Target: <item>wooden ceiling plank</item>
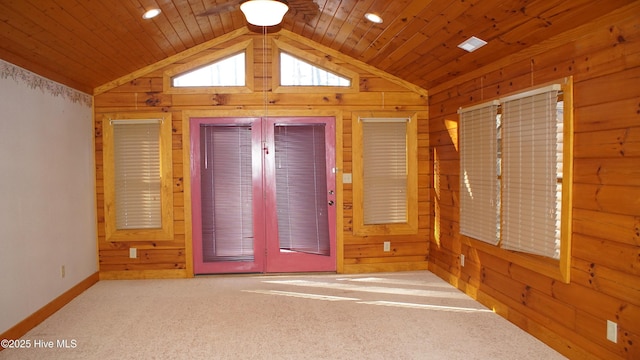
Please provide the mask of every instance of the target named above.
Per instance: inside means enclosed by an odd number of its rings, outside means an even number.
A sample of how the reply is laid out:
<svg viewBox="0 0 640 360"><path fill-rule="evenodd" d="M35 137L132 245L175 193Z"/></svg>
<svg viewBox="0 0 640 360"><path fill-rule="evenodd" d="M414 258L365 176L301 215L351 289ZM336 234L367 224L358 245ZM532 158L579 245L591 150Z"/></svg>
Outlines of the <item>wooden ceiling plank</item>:
<svg viewBox="0 0 640 360"><path fill-rule="evenodd" d="M167 57L184 50L186 48L179 34L177 34L166 14L162 12L157 17L148 20L142 23L146 38L157 42L166 54ZM163 9L153 0L150 2L146 0L142 0L150 5L145 5L139 0L129 0L127 8L131 13L139 13L145 9L156 8ZM118 0L109 0L113 2Z"/></svg>
<svg viewBox="0 0 640 360"><path fill-rule="evenodd" d="M29 14L28 18L23 18L25 22L33 21L35 27L40 27L45 30L39 33L38 39L44 44L48 45L52 48L69 49L64 51L64 55L79 59L84 58L99 66L100 70L109 74L111 71L110 67L102 64L102 55L93 53L94 48L89 41L83 39L80 35L83 31L82 27L75 24L72 18L61 16L58 5L50 2L47 7L39 7L31 2L23 1L15 11L11 13L12 20L17 20L21 15L17 14ZM38 12L37 18L32 18L32 12Z"/></svg>
<svg viewBox="0 0 640 360"><path fill-rule="evenodd" d="M49 16L59 22L77 38L85 46L73 46L84 54L87 53L86 49L94 49L92 53L95 60L100 63L103 67L114 71L109 76L118 76L117 70L113 68L116 63L118 68L128 70L127 66L140 57L145 58L143 52L137 51L128 46L128 43L122 38L117 37L110 29L104 27L99 29L96 25L100 23L95 18L101 14L95 12L91 12L81 5L82 1L70 0L57 0L57 7L52 7ZM115 47L115 43L120 46L124 45L126 49L125 51L120 47ZM119 55L114 57L115 54Z"/></svg>
<svg viewBox="0 0 640 360"><path fill-rule="evenodd" d="M68 42L74 35L42 12L34 19L28 11L35 11L29 2L21 2L18 9L4 7L0 3L0 11L8 20L0 22L0 32L20 43L25 44L25 48L31 49L22 55L34 61L43 62L43 67L66 74L74 74L72 77L76 83L82 83L88 86L87 81L79 80L78 73L83 72L91 74L90 78L98 76L103 72L108 76L113 73L109 67L100 66L100 59L77 52L81 46L76 42ZM87 60L95 62L96 66L90 69ZM25 29L30 32L26 33L18 29ZM30 14L27 19L23 14ZM9 46L3 43L3 47ZM67 49L74 49L73 52ZM8 50L17 53L16 51Z"/></svg>
<svg viewBox="0 0 640 360"><path fill-rule="evenodd" d="M366 21L364 17L367 9L373 4L374 0L363 0L355 2L349 14L336 32L331 43L326 45L332 48L338 50L344 45L345 41L352 33L355 28L362 22Z"/></svg>
<svg viewBox="0 0 640 360"><path fill-rule="evenodd" d="M356 26L343 42L341 47L336 49L346 54L355 58L358 56L356 49L358 44L369 30L374 27L375 24L365 19L364 14L369 13L374 13L384 15L382 9L388 8L389 2L382 0L374 0L365 8L365 4L361 5L364 11L362 18L356 20L357 24Z"/></svg>
<svg viewBox="0 0 640 360"><path fill-rule="evenodd" d="M172 1L162 5L154 5L162 10L161 14L158 16L164 16L169 21L170 31L168 27L166 31L177 35L177 39L180 39L174 45L177 51L182 51L188 49L196 44L189 30L186 26L177 8L173 5ZM154 4L157 1L153 0Z"/></svg>
<svg viewBox="0 0 640 360"><path fill-rule="evenodd" d="M86 85L66 76L57 69L52 69L41 62L41 57L32 52L32 49L23 47L23 42L17 41L13 36L7 37L0 35L0 42L4 46L0 48L0 58L13 64L51 80L88 94L92 94L92 89ZM32 58L24 57L25 52L33 54ZM0 28L0 34L6 33ZM15 53L8 50L13 49Z"/></svg>
<svg viewBox="0 0 640 360"><path fill-rule="evenodd" d="M348 8L345 4L343 7L342 3L338 8L335 15L331 20L325 32L322 37L318 39L318 42L326 46L328 46L333 43L333 42L352 10L352 8Z"/></svg>
<svg viewBox="0 0 640 360"><path fill-rule="evenodd" d="M364 55L367 50L371 48L375 48L382 45L375 42L387 28L399 25L403 27L406 21L402 20L413 17L409 11L415 11L424 6L423 0L401 0L403 1L385 2L384 6L380 12L370 11L376 13L388 18L392 18L394 20L386 20L388 23L377 24L369 22L371 25L363 35L359 37L357 42L350 52L351 55L364 61L368 60ZM405 5L410 1L412 2L409 6Z"/></svg>
<svg viewBox="0 0 640 360"><path fill-rule="evenodd" d="M184 1L180 1L183 6L178 6L179 4L174 3L173 7L177 10L181 18L184 25L188 31L192 39L194 44L199 44L205 42L205 36L201 28L200 24L194 11L190 3L188 2L184 5Z"/></svg>
<svg viewBox="0 0 640 360"><path fill-rule="evenodd" d="M401 11L379 35L361 55L362 59L370 60L381 57L390 47L402 46L402 43L395 42L393 41L403 34L414 34L418 32L428 24L429 20L421 16L422 13L429 12L436 12L440 5L446 2L437 2L431 1L426 5L422 2L418 1L404 7Z"/></svg>
<svg viewBox="0 0 640 360"><path fill-rule="evenodd" d="M336 0L313 0L318 5L319 11L319 15L305 22L305 25L302 30L299 34L308 38L311 38L314 34L322 13L327 5L327 2Z"/></svg>
<svg viewBox="0 0 640 360"><path fill-rule="evenodd" d="M216 36L214 31L214 27L210 21L208 16L203 15L207 9L206 8L202 0L188 0L188 5L194 17L198 27L203 35L203 41L207 41Z"/></svg>
<svg viewBox="0 0 640 360"><path fill-rule="evenodd" d="M157 61L169 55L174 51L168 39L162 35L153 37L153 33L158 33L156 25L141 18L144 10L138 3L125 2L113 0L104 0L106 1L88 2L83 2L88 9L96 14L96 21L100 21L106 31L113 32L117 39L121 42L128 45L128 48L134 48L145 54L144 58L149 57L149 62ZM153 28L153 32L148 31Z"/></svg>
<svg viewBox="0 0 640 360"><path fill-rule="evenodd" d="M319 43L327 35L327 31L332 21L335 17L341 3L341 0L333 0L331 1L327 1L323 10L319 15L318 21L311 39Z"/></svg>

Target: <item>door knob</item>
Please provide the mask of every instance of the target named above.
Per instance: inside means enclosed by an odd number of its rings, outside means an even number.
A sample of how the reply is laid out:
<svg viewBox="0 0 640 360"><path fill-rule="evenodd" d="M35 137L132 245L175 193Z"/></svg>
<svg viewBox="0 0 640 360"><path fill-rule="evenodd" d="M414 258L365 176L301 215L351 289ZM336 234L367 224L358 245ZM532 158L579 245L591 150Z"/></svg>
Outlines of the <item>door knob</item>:
<svg viewBox="0 0 640 360"><path fill-rule="evenodd" d="M331 199L328 203L329 206L333 206L334 205L334 201L332 200Z"/></svg>

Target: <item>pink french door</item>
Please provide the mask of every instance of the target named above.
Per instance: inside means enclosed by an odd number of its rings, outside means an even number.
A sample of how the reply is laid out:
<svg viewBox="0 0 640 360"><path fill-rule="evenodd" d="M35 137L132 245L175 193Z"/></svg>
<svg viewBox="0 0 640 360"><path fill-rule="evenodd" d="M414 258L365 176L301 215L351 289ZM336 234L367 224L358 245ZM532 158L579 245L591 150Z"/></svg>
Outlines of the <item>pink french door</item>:
<svg viewBox="0 0 640 360"><path fill-rule="evenodd" d="M194 272L197 274L259 272L334 271L336 267L335 229L335 131L334 118L283 117L277 118L190 118Z"/></svg>

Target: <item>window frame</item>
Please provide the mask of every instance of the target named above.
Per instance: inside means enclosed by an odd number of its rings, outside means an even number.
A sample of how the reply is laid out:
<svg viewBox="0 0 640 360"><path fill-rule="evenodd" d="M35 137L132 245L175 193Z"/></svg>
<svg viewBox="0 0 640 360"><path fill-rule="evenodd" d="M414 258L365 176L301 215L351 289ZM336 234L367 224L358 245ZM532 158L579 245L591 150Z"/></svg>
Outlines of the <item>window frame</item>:
<svg viewBox="0 0 640 360"><path fill-rule="evenodd" d="M105 227L105 240L109 242L128 241L140 241L173 240L174 235L173 212L172 148L172 134L171 115L164 113L121 113L119 114L105 114L102 118L103 148L104 199ZM161 119L159 138L161 186L160 192L161 198L161 227L150 229L118 229L116 225L116 205L114 139L112 120L136 122L142 119Z"/></svg>
<svg viewBox="0 0 640 360"><path fill-rule="evenodd" d="M563 163L561 224L560 228L561 234L560 253L559 260L543 256L501 248L502 240L496 245L461 234L462 243L521 266L549 277L566 283L570 283L572 219L572 204L573 166L573 81L571 76L558 81L551 82L500 97L502 99L518 96L523 96L530 92L552 85L560 85L564 109L563 114ZM459 138L463 135L459 133ZM502 221L502 215L499 220Z"/></svg>
<svg viewBox="0 0 640 360"><path fill-rule="evenodd" d="M163 89L166 94L206 94L227 93L231 94L238 93L252 93L254 90L254 53L253 38L227 47L222 50L207 54L196 59L180 65L175 66L163 72ZM174 77L225 59L244 52L245 54L245 86L201 86L177 87L173 86L173 79Z"/></svg>
<svg viewBox="0 0 640 360"><path fill-rule="evenodd" d="M354 112L352 118L353 192L353 233L359 236L382 235L414 235L418 233L418 168L417 113L387 112ZM406 130L407 134L406 142L407 146L406 158L407 164L406 208L407 221L400 223L376 224L365 224L364 217L364 180L363 133L362 118L408 118Z"/></svg>

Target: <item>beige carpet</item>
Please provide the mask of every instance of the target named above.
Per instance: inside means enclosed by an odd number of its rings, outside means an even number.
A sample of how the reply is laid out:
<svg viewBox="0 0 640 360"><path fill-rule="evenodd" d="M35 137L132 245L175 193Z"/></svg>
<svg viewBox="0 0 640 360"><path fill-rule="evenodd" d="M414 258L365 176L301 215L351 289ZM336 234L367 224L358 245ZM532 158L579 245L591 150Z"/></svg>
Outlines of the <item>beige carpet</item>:
<svg viewBox="0 0 640 360"><path fill-rule="evenodd" d="M23 337L31 344L31 349L8 349L0 352L0 359L351 359L564 359L561 355L427 271L350 275L209 276L178 280L101 281ZM52 344L54 348L42 348Z"/></svg>

